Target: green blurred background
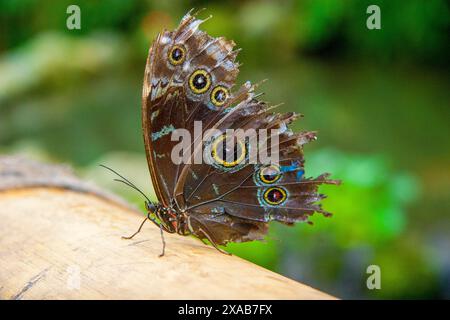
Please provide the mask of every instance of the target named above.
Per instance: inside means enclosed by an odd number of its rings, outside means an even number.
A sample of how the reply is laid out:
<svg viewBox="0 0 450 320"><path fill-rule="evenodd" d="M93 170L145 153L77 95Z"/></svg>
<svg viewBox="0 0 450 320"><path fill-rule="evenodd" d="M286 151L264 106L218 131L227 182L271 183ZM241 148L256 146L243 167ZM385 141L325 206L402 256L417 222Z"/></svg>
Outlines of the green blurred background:
<svg viewBox="0 0 450 320"><path fill-rule="evenodd" d="M38 159L72 164L79 174L124 196L131 202L142 207L142 199L134 192L112 182L112 176L97 165L101 163L111 166L134 181L155 199L146 164L140 125L140 106L142 79L148 47L157 33L164 28L172 29L190 8L208 8L200 16L214 15L203 27L209 34L231 38L243 49L238 58L243 64L238 81L270 79L262 87L266 100L275 103L284 102L283 110L300 111L306 117L295 124L295 129L319 130L319 140L305 147L307 175L314 175L326 171L345 182L340 187L328 186L321 190L329 195L323 206L334 214L333 218L314 216L314 226L301 224L291 228L274 224L266 243L231 244L230 251L244 258L342 298L450 298L450 232L449 63L448 58L449 4L442 0L381 1L341 0L269 1L123 1L119 0L93 1L7 0L0 3L0 153L25 155ZM68 30L66 9L71 3L81 7L81 30ZM372 3L381 7L381 30L368 30L366 9ZM381 290L368 290L366 268L373 264L381 267Z"/></svg>

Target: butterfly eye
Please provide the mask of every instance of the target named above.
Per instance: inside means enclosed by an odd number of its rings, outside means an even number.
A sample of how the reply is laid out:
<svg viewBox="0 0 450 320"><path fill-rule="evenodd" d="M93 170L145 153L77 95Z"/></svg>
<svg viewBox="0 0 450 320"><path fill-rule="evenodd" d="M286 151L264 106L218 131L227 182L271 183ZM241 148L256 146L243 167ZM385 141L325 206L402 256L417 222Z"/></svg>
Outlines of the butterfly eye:
<svg viewBox="0 0 450 320"><path fill-rule="evenodd" d="M264 184L272 184L276 182L281 178L282 174L279 167L275 165L271 165L266 167L262 167L258 172L258 180Z"/></svg>
<svg viewBox="0 0 450 320"><path fill-rule="evenodd" d="M226 135L222 135L217 138L212 144L211 155L214 161L221 166L228 168L236 167L245 160L246 155L247 151L246 145L241 141L237 140L235 144L234 142L232 148L227 147Z"/></svg>
<svg viewBox="0 0 450 320"><path fill-rule="evenodd" d="M264 201L268 204L271 205L279 205L283 203L287 198L287 193L285 189L281 187L273 187L266 189L263 194Z"/></svg>
<svg viewBox="0 0 450 320"><path fill-rule="evenodd" d="M221 86L216 86L211 92L211 101L215 106L219 107L223 105L228 97L228 91L225 87Z"/></svg>
<svg viewBox="0 0 450 320"><path fill-rule="evenodd" d="M168 56L169 62L173 65L177 65L181 64L185 60L186 52L185 48L179 45L174 45L169 52Z"/></svg>
<svg viewBox="0 0 450 320"><path fill-rule="evenodd" d="M196 94L201 94L207 91L209 88L211 84L211 80L210 76L208 72L202 69L200 69L195 71L190 75L189 80L189 86L192 91Z"/></svg>

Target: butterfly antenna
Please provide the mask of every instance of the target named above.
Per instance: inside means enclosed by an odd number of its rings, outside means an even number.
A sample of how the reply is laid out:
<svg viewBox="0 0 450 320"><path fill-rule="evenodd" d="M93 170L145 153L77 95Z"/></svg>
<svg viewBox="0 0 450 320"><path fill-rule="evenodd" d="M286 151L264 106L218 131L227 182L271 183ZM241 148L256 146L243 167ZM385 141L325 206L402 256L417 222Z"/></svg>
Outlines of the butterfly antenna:
<svg viewBox="0 0 450 320"><path fill-rule="evenodd" d="M105 165L101 164L100 165L100 166L110 171L120 177L122 179L115 179L113 180L119 182L123 183L128 186L137 191L150 203L152 203L152 202L145 193L141 190L139 188L126 178L111 168Z"/></svg>
<svg viewBox="0 0 450 320"><path fill-rule="evenodd" d="M152 203L148 197L139 189L134 185L127 183L127 182L120 179L114 179L114 181L120 182L128 186L137 191L146 198L146 200L150 203Z"/></svg>

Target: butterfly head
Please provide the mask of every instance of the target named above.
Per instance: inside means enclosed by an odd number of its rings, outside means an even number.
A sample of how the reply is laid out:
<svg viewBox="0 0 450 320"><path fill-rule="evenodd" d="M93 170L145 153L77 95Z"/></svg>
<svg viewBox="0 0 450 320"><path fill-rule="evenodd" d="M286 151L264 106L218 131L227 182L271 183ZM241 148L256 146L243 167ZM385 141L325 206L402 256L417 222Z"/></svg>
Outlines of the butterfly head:
<svg viewBox="0 0 450 320"><path fill-rule="evenodd" d="M161 224L162 229L170 233L180 232L180 227L182 223L182 217L178 215L176 211L171 208L167 208L160 204L146 201L145 203L146 209L149 215L155 217L159 220L158 224Z"/></svg>
<svg viewBox="0 0 450 320"><path fill-rule="evenodd" d="M145 207L148 213L153 214L157 211L157 207L158 205L154 203L149 201L145 201Z"/></svg>

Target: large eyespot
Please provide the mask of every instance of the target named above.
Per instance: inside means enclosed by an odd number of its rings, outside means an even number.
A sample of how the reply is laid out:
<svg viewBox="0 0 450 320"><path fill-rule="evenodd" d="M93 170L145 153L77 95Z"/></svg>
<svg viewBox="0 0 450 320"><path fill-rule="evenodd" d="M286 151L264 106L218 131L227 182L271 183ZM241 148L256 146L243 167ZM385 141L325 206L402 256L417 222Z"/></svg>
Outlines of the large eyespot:
<svg viewBox="0 0 450 320"><path fill-rule="evenodd" d="M257 172L257 180L263 184L267 184L269 185L274 183L278 181L282 176L279 166L275 165L271 165L269 166L261 167Z"/></svg>
<svg viewBox="0 0 450 320"><path fill-rule="evenodd" d="M202 69L200 69L195 71L190 75L189 80L189 86L192 91L196 94L201 94L207 91L211 85L211 78L208 72Z"/></svg>
<svg viewBox="0 0 450 320"><path fill-rule="evenodd" d="M228 168L236 167L244 161L246 157L247 153L247 149L245 144L243 141L235 140L231 147L227 146L227 142L226 135L221 135L213 141L211 150L211 154L212 158L215 162L221 166Z"/></svg>
<svg viewBox="0 0 450 320"><path fill-rule="evenodd" d="M285 189L281 187L272 187L266 189L263 194L263 198L266 203L270 205L275 205L273 206L281 205L287 198L287 193Z"/></svg>
<svg viewBox="0 0 450 320"><path fill-rule="evenodd" d="M175 66L178 65L179 65L184 62L186 55L186 51L184 47L180 45L174 45L170 50L168 54L168 58L170 63Z"/></svg>
<svg viewBox="0 0 450 320"><path fill-rule="evenodd" d="M216 86L211 92L210 100L215 106L219 107L223 105L228 97L228 91L224 86L218 85L220 86Z"/></svg>

